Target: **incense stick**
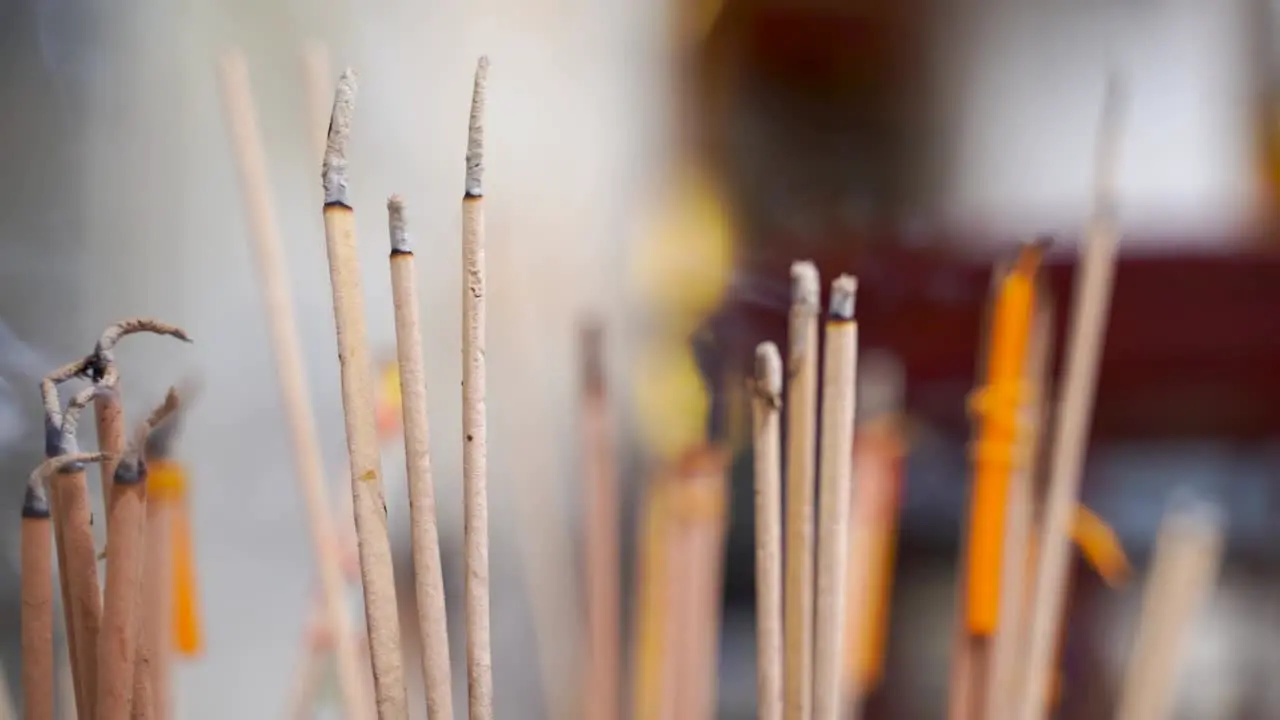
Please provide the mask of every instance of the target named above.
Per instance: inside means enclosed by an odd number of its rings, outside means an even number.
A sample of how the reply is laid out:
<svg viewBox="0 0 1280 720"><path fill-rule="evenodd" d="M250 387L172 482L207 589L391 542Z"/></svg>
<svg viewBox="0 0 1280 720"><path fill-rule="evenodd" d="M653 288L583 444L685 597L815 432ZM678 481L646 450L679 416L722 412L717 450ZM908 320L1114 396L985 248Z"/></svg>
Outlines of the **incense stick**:
<svg viewBox="0 0 1280 720"><path fill-rule="evenodd" d="M759 720L783 720L783 607L781 423L782 361L777 345L762 342L756 349L753 413L754 434L755 520L757 619L757 688Z"/></svg>
<svg viewBox="0 0 1280 720"><path fill-rule="evenodd" d="M819 540L817 561L815 625L822 630L815 635L814 690L814 720L836 720L842 716L842 669L848 558L851 551L861 557L867 548L849 548L847 544L851 493L856 390L857 326L854 320L857 284L852 276L842 275L832 283L829 311L825 329L825 350L823 362L819 519Z"/></svg>
<svg viewBox="0 0 1280 720"><path fill-rule="evenodd" d="M475 74L467 143L465 189L462 208L463 310L463 371L462 394L464 445L463 453L465 537L467 654L469 713L470 720L492 720L493 710L490 629L489 533L488 524L485 339L486 331L486 287L483 194L483 117L488 59L480 57Z"/></svg>
<svg viewBox="0 0 1280 720"><path fill-rule="evenodd" d="M1046 401L1045 382L1052 352L1053 308L1042 287L1036 290L1036 308L1027 352L1028 356L1025 372L1026 394L1021 400L1020 423L1024 431L1016 449L1017 457L1010 484L1001 561L999 622L993 639L990 678L987 693L987 717L991 720L1012 719L1022 673L1022 663L1026 629L1028 554L1034 516L1034 493Z"/></svg>
<svg viewBox="0 0 1280 720"><path fill-rule="evenodd" d="M21 609L22 675L25 715L30 720L52 720L54 716L55 683L54 676L53 619L53 559L51 514L45 483L52 474L72 465L101 461L105 456L100 453L71 453L45 460L30 476L22 506L21 559Z"/></svg>
<svg viewBox="0 0 1280 720"><path fill-rule="evenodd" d="M595 720L618 720L620 716L620 544L619 535L621 523L613 422L606 394L603 329L597 322L590 322L581 331L581 344L583 385L582 396L582 417L585 524L585 566L587 597L588 650L585 665L583 717Z"/></svg>
<svg viewBox="0 0 1280 720"><path fill-rule="evenodd" d="M403 718L408 713L394 575L380 465L380 449L377 441L371 354L368 347L364 302L355 234L355 217L348 193L347 150L356 90L355 74L347 69L338 80L322 172L324 195L323 213L340 362L343 407L350 464L355 520L361 564L368 638L379 718Z"/></svg>
<svg viewBox="0 0 1280 720"><path fill-rule="evenodd" d="M320 444L307 387L307 376L290 288L286 258L270 193L265 156L253 106L247 68L241 54L233 51L224 57L221 67L223 92L250 228L250 233L266 312L275 362L299 483L308 519L312 548L328 620L334 632L337 672L345 717L359 720L369 714L372 704L365 689L359 651L352 630L335 531L326 488Z"/></svg>
<svg viewBox="0 0 1280 720"><path fill-rule="evenodd" d="M410 501L412 550L419 630L422 644L424 683L428 713L432 719L449 720L453 717L451 676L445 600L434 487L431 466L425 371L419 315L419 302L413 253L407 233L402 199L394 195L388 202L391 252L390 261L405 447Z"/></svg>
<svg viewBox="0 0 1280 720"><path fill-rule="evenodd" d="M1019 708L1019 720L1040 720L1046 713L1055 643L1062 620L1070 557L1070 525L1077 503L1113 286L1119 232L1115 212L1114 180L1123 93L1114 77L1109 82L1103 110L1098 146L1095 208L1081 256L1073 299L1065 372L1058 403L1059 408L1051 454L1044 525L1032 601L1026 665L1028 674Z"/></svg>
<svg viewBox="0 0 1280 720"><path fill-rule="evenodd" d="M176 409L179 401L176 391L171 389L162 404L142 423L123 456L117 462L108 507L113 519L108 526L106 579L104 591L102 627L97 648L99 673L94 713L101 720L128 720L133 710L135 684L134 677L139 637L141 584L145 558L144 537L146 514L146 464L142 456L145 440L150 431Z"/></svg>
<svg viewBox="0 0 1280 720"><path fill-rule="evenodd" d="M809 720L812 716L813 686L813 648L814 504L817 437L815 427L817 409L819 284L818 270L811 262L797 262L791 266L792 300L789 320L786 395L787 443L785 574L785 655L784 680L785 714L787 720Z"/></svg>
<svg viewBox="0 0 1280 720"><path fill-rule="evenodd" d="M1176 689L1175 685L1191 630L1197 615L1212 594L1224 546L1221 524L1212 507L1205 506L1172 511L1162 523L1156 543L1154 562L1149 574L1135 640L1116 716L1117 720L1164 720L1172 717Z"/></svg>

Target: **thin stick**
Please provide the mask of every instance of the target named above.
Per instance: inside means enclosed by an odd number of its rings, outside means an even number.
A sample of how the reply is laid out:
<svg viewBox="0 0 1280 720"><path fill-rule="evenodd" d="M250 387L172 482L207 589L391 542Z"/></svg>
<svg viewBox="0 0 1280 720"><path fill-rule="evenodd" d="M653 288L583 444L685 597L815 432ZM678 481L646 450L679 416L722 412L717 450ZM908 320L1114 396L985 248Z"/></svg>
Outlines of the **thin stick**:
<svg viewBox="0 0 1280 720"><path fill-rule="evenodd" d="M849 597L845 613L847 620L843 641L846 649L846 720L861 719L865 698L882 678L889 628L903 459L905 451L902 435L903 371L900 362L886 353L873 352L859 355L858 424L854 446L854 485L850 508L848 575L845 584Z"/></svg>
<svg viewBox="0 0 1280 720"><path fill-rule="evenodd" d="M352 630L333 515L329 504L320 445L307 387L307 374L292 301L286 259L270 193L265 156L253 106L247 68L240 52L230 52L223 60L221 68L224 99L237 159L263 299L265 305L278 378L300 486L308 518L312 547L325 607L335 638L336 664L345 717L358 720L368 716L372 705L365 687L359 649Z"/></svg>
<svg viewBox="0 0 1280 720"><path fill-rule="evenodd" d="M724 532L726 528L727 486L727 454L712 446L695 449L683 466L679 477L678 524L672 548L681 555L682 577L673 585L684 601L676 611L683 619L680 656L677 665L680 669L680 717L692 720L711 720L716 716L718 655L720 635L720 610Z"/></svg>
<svg viewBox="0 0 1280 720"><path fill-rule="evenodd" d="M1046 396L1044 389L1052 347L1053 313L1052 306L1041 289L1036 291L1036 314L1032 326L1025 372L1027 393L1022 399L1020 416L1023 433L1017 447L1018 456L1010 483L1001 562L1000 593L1000 617L993 641L987 715L990 720L1011 720L1021 677L1026 624L1028 553L1034 515L1034 488L1041 443Z"/></svg>
<svg viewBox="0 0 1280 720"><path fill-rule="evenodd" d="M379 718L402 718L408 715L395 583L380 465L381 453L377 437L371 354L368 345L365 310L355 232L355 217L348 193L347 150L356 89L354 72L346 70L338 80L322 174L324 193L323 213L341 372L343 405L353 491L354 511L361 564L368 638Z"/></svg>
<svg viewBox="0 0 1280 720"><path fill-rule="evenodd" d="M833 281L825 337L821 440L818 565L817 569L815 625L822 630L815 637L814 685L814 716L816 720L836 720L842 716L842 669L848 563L849 552L864 556L866 547L848 547L856 395L857 325L854 319L857 283L853 276L843 275Z"/></svg>
<svg viewBox="0 0 1280 720"><path fill-rule="evenodd" d="M92 527L92 516L87 489L87 474L83 463L63 467L50 481L56 499L55 516L61 518L62 528L60 540L65 550L58 555L63 563L60 571L65 577L70 597L64 596L63 602L70 610L76 641L69 649L73 687L77 688L78 710L85 717L91 716L91 702L96 696L97 674L97 644L101 625L102 603L96 548ZM78 452L76 433L80 414L98 395L114 391L98 383L77 393L68 404L62 416L59 447L64 452ZM55 421L46 417L46 422L51 424Z"/></svg>
<svg viewBox="0 0 1280 720"><path fill-rule="evenodd" d="M464 449L463 455L465 518L466 614L469 715L472 720L490 720L493 716L493 697L490 636L489 545L487 481L486 389L485 341L486 329L486 287L483 194L483 117L488 59L481 56L476 68L467 143L465 189L462 211L463 303L463 375L462 390Z"/></svg>
<svg viewBox="0 0 1280 720"><path fill-rule="evenodd" d="M114 520L108 525L106 581L104 592L102 628L97 649L99 674L95 706L95 717L101 720L127 720L133 711L135 685L134 678L139 639L142 578L145 559L146 483L147 469L142 457L144 444L150 431L176 409L179 401L176 391L171 388L164 402L143 422L125 453L117 462L108 508Z"/></svg>
<svg viewBox="0 0 1280 720"><path fill-rule="evenodd" d="M767 342L757 346L755 362L755 395L753 404L755 500L756 587L757 599L757 687L759 720L783 720L783 606L781 422L782 362L777 345Z"/></svg>
<svg viewBox="0 0 1280 720"><path fill-rule="evenodd" d="M51 514L45 484L50 476L71 466L104 459L103 454L71 453L47 459L29 477L22 509L21 558L21 608L22 676L25 712L27 720L53 720L55 688L53 633L53 555Z"/></svg>
<svg viewBox="0 0 1280 720"><path fill-rule="evenodd" d="M1070 562L1070 528L1077 503L1097 384L1098 371L1111 300L1119 232L1115 212L1114 181L1122 98L1119 84L1112 78L1109 82L1102 117L1098 147L1095 208L1082 255L1074 294L1064 380L1061 389L1051 457L1043 534L1034 587L1027 662L1027 676L1019 712L1019 720L1040 720L1047 712L1054 648L1061 627Z"/></svg>
<svg viewBox="0 0 1280 720"><path fill-rule="evenodd" d="M812 716L813 676L814 505L817 437L815 423L817 411L818 355L819 276L816 268L811 262L797 262L791 266L792 296L788 333L789 351L786 368L787 464L786 490L785 643L784 691L786 720L810 720Z"/></svg>
<svg viewBox="0 0 1280 720"><path fill-rule="evenodd" d="M403 203L397 195L388 200L391 251L390 262L410 504L412 549L419 630L423 651L423 669L428 715L434 719L449 720L453 717L451 675L447 629L447 620L434 487L431 466L425 371L419 315L419 302L413 254L406 228Z"/></svg>
<svg viewBox="0 0 1280 720"><path fill-rule="evenodd" d="M1154 559L1145 590L1136 636L1116 716L1117 720L1164 720L1173 716L1178 673L1185 656L1185 648L1197 616L1212 594L1224 546L1222 526L1213 507L1206 506L1172 511L1162 522L1156 544Z"/></svg>
<svg viewBox="0 0 1280 720"><path fill-rule="evenodd" d="M587 597L588 650L585 667L583 717L595 720L618 720L620 716L620 543L619 534L621 522L613 424L606 392L603 353L603 329L594 321L582 329L583 384L582 411L584 482L584 505L586 509L585 566Z"/></svg>
<svg viewBox="0 0 1280 720"><path fill-rule="evenodd" d="M670 717L670 699L674 694L667 674L670 642L668 628L672 621L668 600L672 559L669 554L667 544L670 533L670 484L665 470L647 484L639 532L636 584L639 594L635 612L632 696L632 719L637 720L658 720Z"/></svg>

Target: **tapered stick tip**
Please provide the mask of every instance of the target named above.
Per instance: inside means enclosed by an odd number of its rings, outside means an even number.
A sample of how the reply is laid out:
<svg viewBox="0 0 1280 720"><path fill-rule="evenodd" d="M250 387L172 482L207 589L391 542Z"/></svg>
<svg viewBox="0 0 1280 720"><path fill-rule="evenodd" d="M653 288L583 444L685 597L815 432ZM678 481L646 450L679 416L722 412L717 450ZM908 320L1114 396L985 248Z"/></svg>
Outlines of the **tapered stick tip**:
<svg viewBox="0 0 1280 720"><path fill-rule="evenodd" d="M483 197L484 147L484 114L489 63L487 56L481 56L478 60L474 78L473 92L469 120L466 159L465 194L469 197Z"/></svg>
<svg viewBox="0 0 1280 720"><path fill-rule="evenodd" d="M392 195L387 202L388 220L391 250L392 254L411 254L412 248L408 235L404 203L402 197L398 195Z"/></svg>
<svg viewBox="0 0 1280 720"><path fill-rule="evenodd" d="M816 265L810 261L796 261L791 266L790 272L792 283L792 306L800 306L816 310L820 304L820 277Z"/></svg>
<svg viewBox="0 0 1280 720"><path fill-rule="evenodd" d="M335 92L322 168L322 182L326 204L349 205L348 196L347 150L357 88L356 75L352 69L348 68L339 77Z"/></svg>
<svg viewBox="0 0 1280 720"><path fill-rule="evenodd" d="M783 364L778 346L772 342L762 342L757 346L755 356L755 378L758 386L761 391L772 397L776 397L782 392Z"/></svg>
<svg viewBox="0 0 1280 720"><path fill-rule="evenodd" d="M856 277L844 273L833 281L831 289L829 312L831 319L847 321L853 320L855 314L858 283Z"/></svg>

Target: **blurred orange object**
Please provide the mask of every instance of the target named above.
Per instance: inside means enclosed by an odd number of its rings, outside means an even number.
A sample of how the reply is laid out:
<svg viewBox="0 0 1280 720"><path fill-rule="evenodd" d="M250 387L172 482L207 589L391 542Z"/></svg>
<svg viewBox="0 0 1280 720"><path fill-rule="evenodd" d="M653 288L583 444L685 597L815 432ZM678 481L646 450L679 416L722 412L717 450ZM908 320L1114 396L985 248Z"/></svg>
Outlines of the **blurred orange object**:
<svg viewBox="0 0 1280 720"><path fill-rule="evenodd" d="M185 469L177 462L168 458L151 459L148 468L148 491L151 501L168 505L170 519L170 545L172 565L171 581L174 649L183 657L194 657L202 651L202 638L189 507L187 500Z"/></svg>
<svg viewBox="0 0 1280 720"><path fill-rule="evenodd" d="M384 442L399 438L402 431L402 400L397 361L392 360L384 363L380 371L375 398L376 427L379 439Z"/></svg>

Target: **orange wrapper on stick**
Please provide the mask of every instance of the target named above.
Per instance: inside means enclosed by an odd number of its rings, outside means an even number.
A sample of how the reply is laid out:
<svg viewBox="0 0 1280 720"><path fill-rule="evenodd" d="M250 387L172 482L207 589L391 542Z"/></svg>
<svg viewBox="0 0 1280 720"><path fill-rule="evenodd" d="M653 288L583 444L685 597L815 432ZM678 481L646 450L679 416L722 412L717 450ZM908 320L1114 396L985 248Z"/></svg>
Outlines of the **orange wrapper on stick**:
<svg viewBox="0 0 1280 720"><path fill-rule="evenodd" d="M966 592L966 615L969 634L976 636L991 636L998 624L1001 565L1006 507L1019 435L1017 417L1024 393L1024 367L1027 360L1035 302L1035 278L1044 246L1036 243L1025 246L1014 266L1000 282L994 308L985 383L971 401L979 427L974 453L974 476L970 514Z"/></svg>
<svg viewBox="0 0 1280 720"><path fill-rule="evenodd" d="M168 458L156 458L149 461L148 490L150 502L167 504L169 512L171 565L171 589L173 648L181 657L192 657L199 655L203 648L203 644L189 505L187 499L187 486L185 470L180 463Z"/></svg>

